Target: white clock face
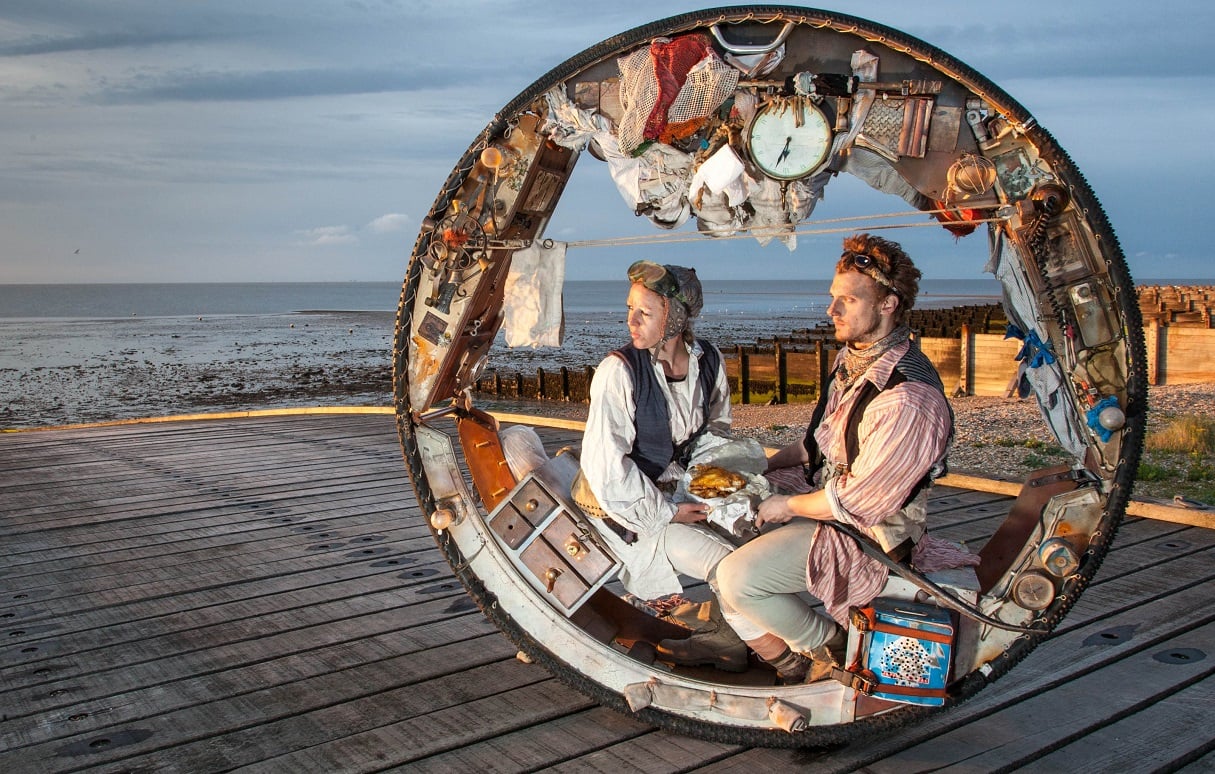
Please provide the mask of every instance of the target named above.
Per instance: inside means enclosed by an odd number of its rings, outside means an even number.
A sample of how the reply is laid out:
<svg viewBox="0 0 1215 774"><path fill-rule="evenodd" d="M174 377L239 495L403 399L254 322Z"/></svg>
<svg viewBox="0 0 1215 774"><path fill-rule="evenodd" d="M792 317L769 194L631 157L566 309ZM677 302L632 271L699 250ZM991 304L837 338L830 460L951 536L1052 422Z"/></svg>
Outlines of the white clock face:
<svg viewBox="0 0 1215 774"><path fill-rule="evenodd" d="M822 164L831 149L832 133L824 113L812 104L803 100L792 100L773 103L759 111L751 125L749 135L749 150L752 158L765 174L775 179L790 180L805 176Z"/></svg>

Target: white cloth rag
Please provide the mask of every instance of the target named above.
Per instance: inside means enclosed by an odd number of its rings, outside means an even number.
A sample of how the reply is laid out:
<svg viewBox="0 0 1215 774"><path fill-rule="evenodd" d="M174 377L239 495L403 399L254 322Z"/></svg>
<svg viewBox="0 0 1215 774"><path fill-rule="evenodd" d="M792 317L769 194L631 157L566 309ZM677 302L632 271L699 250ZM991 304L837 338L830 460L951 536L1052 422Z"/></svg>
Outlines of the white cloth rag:
<svg viewBox="0 0 1215 774"><path fill-rule="evenodd" d="M503 329L507 346L512 347L528 346L535 348L544 346L561 347L564 337L562 294L565 270L566 242L553 242L549 248L534 242L530 246L514 253L504 289L504 307Z"/></svg>

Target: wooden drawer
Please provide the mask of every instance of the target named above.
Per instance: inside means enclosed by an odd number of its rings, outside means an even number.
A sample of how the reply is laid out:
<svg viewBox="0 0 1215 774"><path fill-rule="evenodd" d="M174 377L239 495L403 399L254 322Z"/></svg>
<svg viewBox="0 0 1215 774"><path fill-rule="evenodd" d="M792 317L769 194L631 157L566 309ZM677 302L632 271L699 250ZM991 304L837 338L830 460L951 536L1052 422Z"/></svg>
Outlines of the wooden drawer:
<svg viewBox="0 0 1215 774"><path fill-rule="evenodd" d="M489 526L509 548L518 549L533 533L535 528L544 522L556 508L557 502L541 483L532 478L525 478L490 517Z"/></svg>
<svg viewBox="0 0 1215 774"><path fill-rule="evenodd" d="M524 478L517 490L510 496L510 502L527 521L534 526L539 525L557 506L556 500L539 481L533 478Z"/></svg>
<svg viewBox="0 0 1215 774"><path fill-rule="evenodd" d="M586 523L586 517L564 495L562 488L569 489L565 480L548 481L541 475L530 475L523 479L489 516L488 526L503 546L521 578L566 615L571 615L600 587L613 578L620 564L601 541L592 526Z"/></svg>
<svg viewBox="0 0 1215 774"><path fill-rule="evenodd" d="M504 544L513 549L517 549L534 532L534 527L514 506L512 502L506 500L493 515L489 523L490 528L497 534Z"/></svg>
<svg viewBox="0 0 1215 774"><path fill-rule="evenodd" d="M564 610L576 609L584 597L588 595L591 587L564 560L558 550L541 538L529 544L520 554L520 559L531 574Z"/></svg>
<svg viewBox="0 0 1215 774"><path fill-rule="evenodd" d="M589 532L589 527L581 526L565 511L557 513L542 533L542 540L559 552L567 564L584 580L589 584L594 584L612 571L616 564L614 558L608 555L602 547Z"/></svg>

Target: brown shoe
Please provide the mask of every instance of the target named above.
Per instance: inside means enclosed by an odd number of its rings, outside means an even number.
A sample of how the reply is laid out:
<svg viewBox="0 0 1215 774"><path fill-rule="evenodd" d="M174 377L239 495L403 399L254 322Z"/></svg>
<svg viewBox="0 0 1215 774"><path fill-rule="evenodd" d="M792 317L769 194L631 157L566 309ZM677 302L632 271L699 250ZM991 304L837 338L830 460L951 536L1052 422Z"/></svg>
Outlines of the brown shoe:
<svg viewBox="0 0 1215 774"><path fill-rule="evenodd" d="M686 601L669 610L666 614L659 616L663 619L671 623L696 631L709 627L712 623L712 602L700 602Z"/></svg>
<svg viewBox="0 0 1215 774"><path fill-rule="evenodd" d="M835 634L826 641L813 649L807 654L810 664L804 682L811 683L831 678L834 669L843 667L846 656L847 638L847 631L837 626Z"/></svg>
<svg viewBox="0 0 1215 774"><path fill-rule="evenodd" d="M805 655L786 648L778 657L765 661L777 671L778 684L785 685L794 685L806 682L807 675L813 663L811 659Z"/></svg>
<svg viewBox="0 0 1215 774"><path fill-rule="evenodd" d="M665 639L658 643L656 650L659 659L679 666L712 666L727 672L744 672L748 667L748 650L745 644L722 617L716 604L712 601L679 607L664 618L694 630L689 637L681 639Z"/></svg>

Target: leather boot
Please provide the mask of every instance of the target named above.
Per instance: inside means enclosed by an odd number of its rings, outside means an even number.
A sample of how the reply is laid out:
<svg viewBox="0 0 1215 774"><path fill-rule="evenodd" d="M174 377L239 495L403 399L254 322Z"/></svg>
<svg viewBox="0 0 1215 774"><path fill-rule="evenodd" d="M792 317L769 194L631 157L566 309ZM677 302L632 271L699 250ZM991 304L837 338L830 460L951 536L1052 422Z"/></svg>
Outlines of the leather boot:
<svg viewBox="0 0 1215 774"><path fill-rule="evenodd" d="M832 677L832 669L837 668L843 668L846 656L847 636L846 630L837 626L834 634L828 640L811 650L807 655L810 661L810 666L805 679L806 683L817 682Z"/></svg>
<svg viewBox="0 0 1215 774"><path fill-rule="evenodd" d="M686 601L669 610L666 614L659 616L664 620L684 627L694 631L698 631L709 626L712 618L711 602L700 602Z"/></svg>
<svg viewBox="0 0 1215 774"><path fill-rule="evenodd" d="M712 666L727 672L744 672L748 667L748 648L721 615L719 605L712 601L700 603L689 603L673 610L665 619L694 630L689 637L682 639L666 639L659 642L656 649L659 659L679 666Z"/></svg>
<svg viewBox="0 0 1215 774"><path fill-rule="evenodd" d="M807 653L796 652L786 648L781 655L766 662L778 671L778 683L786 685L817 682L831 677L833 668L841 667L844 661L847 642L847 633L844 629L836 627L835 633L826 641Z"/></svg>
<svg viewBox="0 0 1215 774"><path fill-rule="evenodd" d="M804 683L813 662L805 655L786 648L778 657L765 661L777 671L778 684L785 685L792 685Z"/></svg>

